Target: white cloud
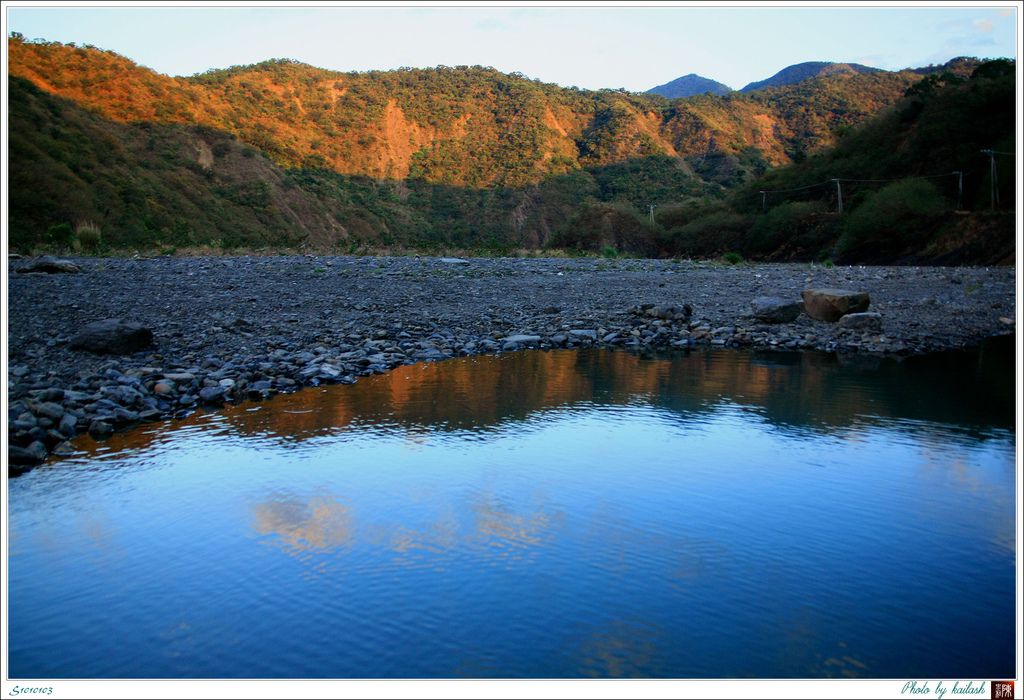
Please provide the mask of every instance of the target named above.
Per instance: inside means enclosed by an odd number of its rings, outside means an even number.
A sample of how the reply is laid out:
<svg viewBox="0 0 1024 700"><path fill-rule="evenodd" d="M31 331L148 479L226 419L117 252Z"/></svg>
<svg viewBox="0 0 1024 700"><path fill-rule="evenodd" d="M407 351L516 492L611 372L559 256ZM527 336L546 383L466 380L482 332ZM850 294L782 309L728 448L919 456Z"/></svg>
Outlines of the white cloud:
<svg viewBox="0 0 1024 700"><path fill-rule="evenodd" d="M981 19L973 21L973 26L979 31L983 33L990 33L994 30L994 25L992 21L987 19Z"/></svg>

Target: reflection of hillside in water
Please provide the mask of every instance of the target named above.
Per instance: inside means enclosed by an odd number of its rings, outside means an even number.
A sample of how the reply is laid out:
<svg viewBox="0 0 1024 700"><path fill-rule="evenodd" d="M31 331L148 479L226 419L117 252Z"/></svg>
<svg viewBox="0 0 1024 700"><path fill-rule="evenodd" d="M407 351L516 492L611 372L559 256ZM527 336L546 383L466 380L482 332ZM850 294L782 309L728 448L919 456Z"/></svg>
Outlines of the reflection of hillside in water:
<svg viewBox="0 0 1024 700"><path fill-rule="evenodd" d="M224 424L239 434L299 440L361 426L410 431L483 431L524 419L539 411L589 404L618 405L640 401L665 409L685 420L727 403L754 411L760 418L777 427L829 432L859 422L887 422L894 418L956 425L979 437L991 426L1010 429L1013 423L1013 339L970 353L948 353L902 360L809 353L715 351L647 357L619 351L572 351L524 352L404 366L383 375L363 378L356 384L304 390L258 406L244 404L224 410ZM116 450L144 447L160 435L147 429L113 437L108 446ZM174 425L186 427L202 419L195 416Z"/></svg>
<svg viewBox="0 0 1024 700"><path fill-rule="evenodd" d="M979 353L956 353L903 360L855 357L843 358L821 353L754 353L723 351L644 357L625 352L599 351L526 352L401 367L387 374L361 379L356 385L301 392L277 399L257 412L231 409L227 421L241 433L297 438L327 433L352 425L382 426L438 430L480 430L523 419L537 411L590 403L617 405L641 400L683 416L706 412L725 402L753 409L769 423L784 427L829 430L865 420L895 418L972 426L1011 427L1013 418L1012 344L1007 355L992 349Z"/></svg>

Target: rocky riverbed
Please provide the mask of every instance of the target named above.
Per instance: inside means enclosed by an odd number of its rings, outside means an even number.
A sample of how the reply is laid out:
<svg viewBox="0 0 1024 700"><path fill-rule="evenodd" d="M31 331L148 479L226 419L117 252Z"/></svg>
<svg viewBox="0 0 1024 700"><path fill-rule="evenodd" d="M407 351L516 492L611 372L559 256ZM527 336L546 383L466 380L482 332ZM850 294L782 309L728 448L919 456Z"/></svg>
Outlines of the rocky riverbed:
<svg viewBox="0 0 1024 700"><path fill-rule="evenodd" d="M99 438L144 421L183 415L198 407L248 399L262 399L310 385L348 382L404 364L532 348L611 346L637 349L710 346L824 350L905 355L973 345L990 336L1015 332L1015 269L1009 268L830 267L809 264L731 265L708 262L638 260L279 256L264 257L72 259L81 270L19 273L34 261L14 258L8 262L8 454L11 474L22 472L54 453L69 452L68 439L85 430ZM750 315L758 296L798 302L804 289L835 288L868 293L871 316L853 323L817 321L801 313L792 321L768 322ZM122 354L98 354L82 348L81 330L94 321L114 318L152 331L152 345Z"/></svg>

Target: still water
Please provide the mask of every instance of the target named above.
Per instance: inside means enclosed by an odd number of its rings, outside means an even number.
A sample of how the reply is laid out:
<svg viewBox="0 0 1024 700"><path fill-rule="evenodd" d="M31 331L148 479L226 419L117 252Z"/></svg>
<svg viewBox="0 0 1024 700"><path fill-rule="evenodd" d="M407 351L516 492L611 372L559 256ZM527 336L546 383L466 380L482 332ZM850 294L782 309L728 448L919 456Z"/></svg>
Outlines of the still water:
<svg viewBox="0 0 1024 700"><path fill-rule="evenodd" d="M975 354L886 361L808 354L702 352L650 358L612 351L527 352L404 367L392 373L147 428L98 444L84 437L77 456L38 469L9 482L9 658L12 677L796 677L1002 678L1014 676L1015 493L1013 339Z"/></svg>

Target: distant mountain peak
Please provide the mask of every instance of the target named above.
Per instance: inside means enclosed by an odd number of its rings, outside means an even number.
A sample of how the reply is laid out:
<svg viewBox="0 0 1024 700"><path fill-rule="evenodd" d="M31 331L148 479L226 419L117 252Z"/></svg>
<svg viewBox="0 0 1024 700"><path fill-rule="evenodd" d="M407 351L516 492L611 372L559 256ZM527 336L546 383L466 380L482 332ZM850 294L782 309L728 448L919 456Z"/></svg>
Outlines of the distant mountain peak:
<svg viewBox="0 0 1024 700"><path fill-rule="evenodd" d="M691 73L645 91L650 94L658 94L668 98L680 98L709 93L716 95L722 95L733 92L732 88L717 81L692 73Z"/></svg>
<svg viewBox="0 0 1024 700"><path fill-rule="evenodd" d="M779 71L772 76L764 80L752 82L742 88L740 92L749 92L760 89L785 86L813 78L838 74L861 74L882 72L882 69L875 68L855 63L842 63L819 61L813 61L791 65Z"/></svg>

